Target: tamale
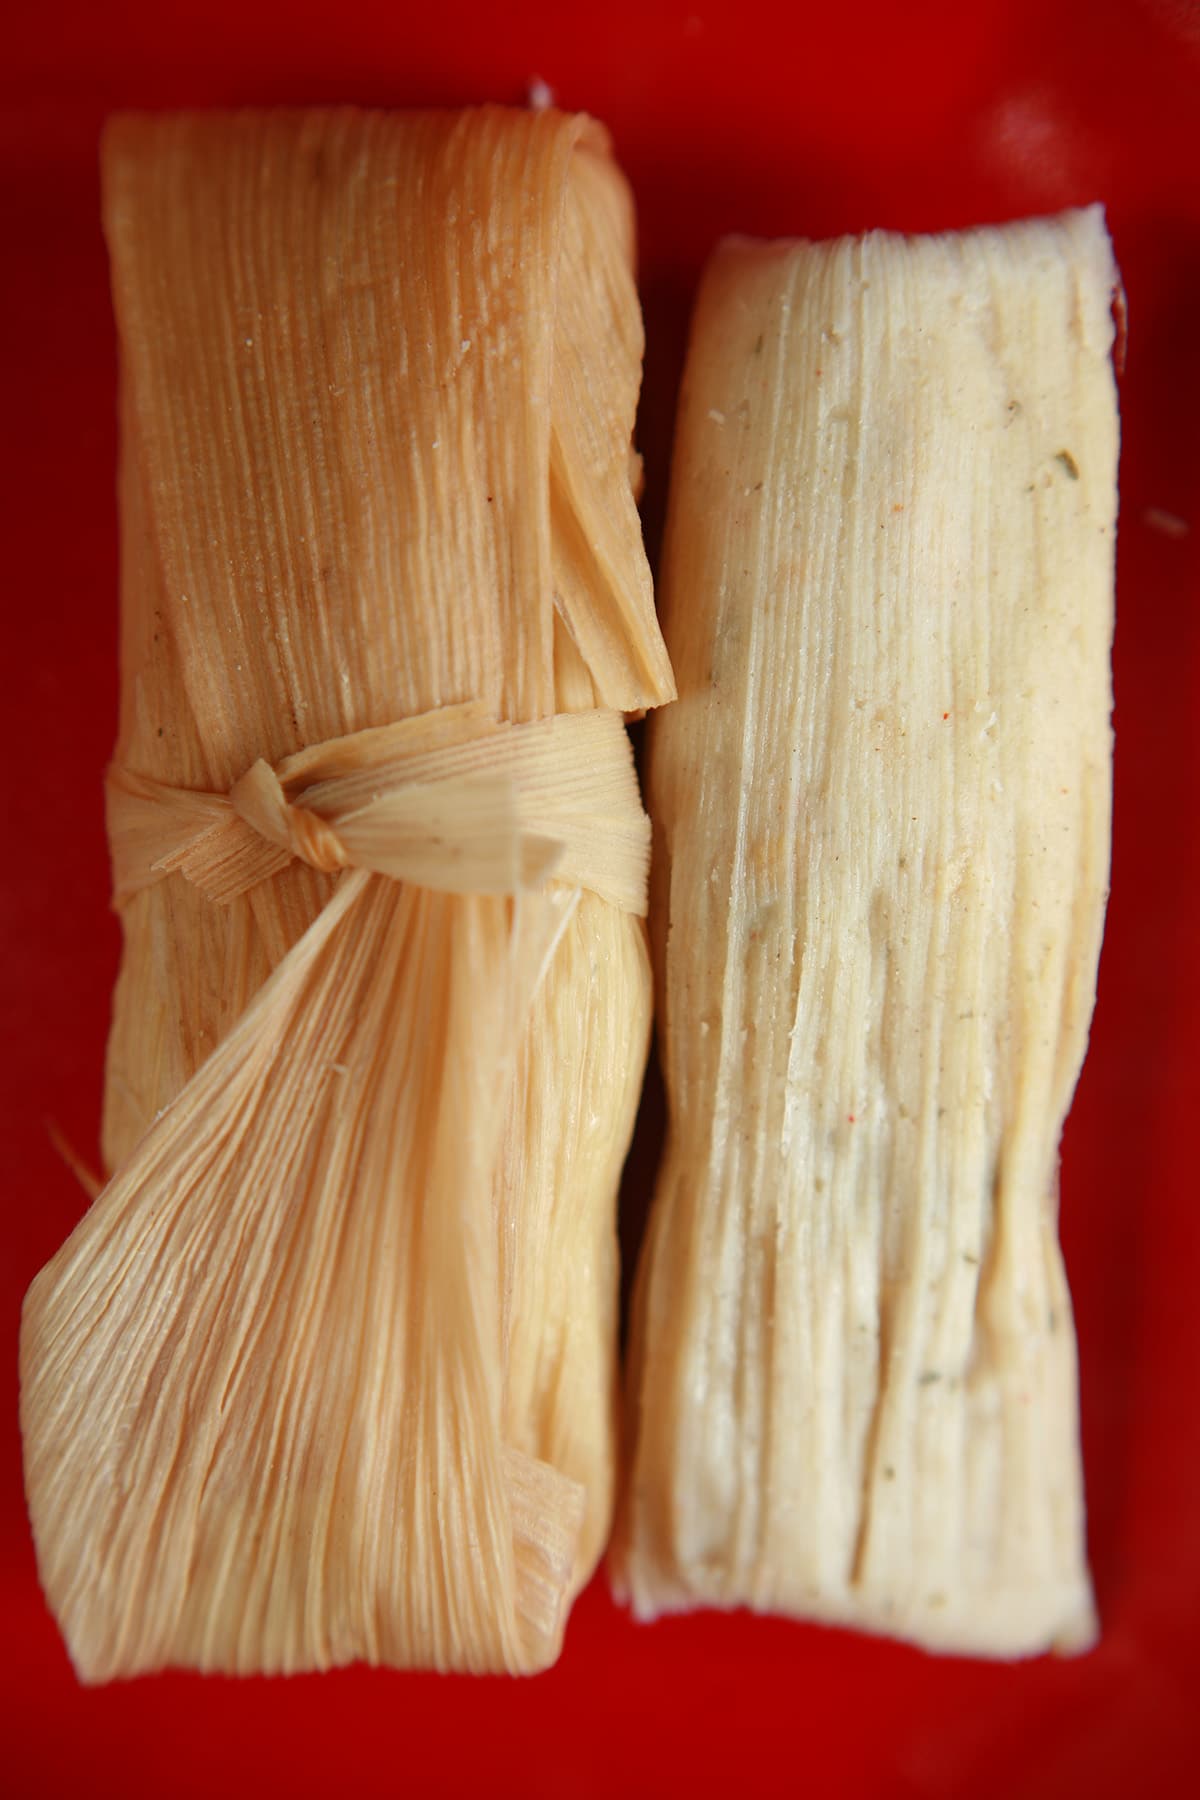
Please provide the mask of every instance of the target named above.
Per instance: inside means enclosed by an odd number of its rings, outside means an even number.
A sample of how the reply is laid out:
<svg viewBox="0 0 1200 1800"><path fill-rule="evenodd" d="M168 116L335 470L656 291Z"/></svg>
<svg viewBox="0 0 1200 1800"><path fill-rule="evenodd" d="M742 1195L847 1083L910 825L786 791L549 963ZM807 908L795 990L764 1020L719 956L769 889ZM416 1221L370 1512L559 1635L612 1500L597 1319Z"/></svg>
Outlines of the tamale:
<svg viewBox="0 0 1200 1800"><path fill-rule="evenodd" d="M103 1149L112 1180L26 1296L21 1349L26 1484L42 1582L81 1677L93 1681L174 1665L235 1672L309 1670L349 1661L527 1672L557 1656L569 1602L599 1557L611 1514L616 1416L616 1195L650 1032L650 974L643 919L648 839L622 716L673 696L637 520L632 430L643 354L630 199L601 128L584 118L488 109L394 116L346 109L118 119L103 143L105 216L121 350L122 697L108 815L124 947L107 1062Z"/></svg>
<svg viewBox="0 0 1200 1800"><path fill-rule="evenodd" d="M1079 1457L1076 1344L1057 1232L1058 1142L1086 1046L1107 891L1110 799L1110 681L1117 442L1110 303L1116 275L1100 210L922 240L880 233L824 244L727 242L709 265L694 320L676 440L661 596L681 700L651 723L648 789L657 842L650 927L657 954L669 1136L635 1297L630 1384L632 1467L620 1510L613 1573L643 1618L692 1605L745 1606L867 1627L939 1649L1007 1656L1086 1644L1093 1630Z"/></svg>

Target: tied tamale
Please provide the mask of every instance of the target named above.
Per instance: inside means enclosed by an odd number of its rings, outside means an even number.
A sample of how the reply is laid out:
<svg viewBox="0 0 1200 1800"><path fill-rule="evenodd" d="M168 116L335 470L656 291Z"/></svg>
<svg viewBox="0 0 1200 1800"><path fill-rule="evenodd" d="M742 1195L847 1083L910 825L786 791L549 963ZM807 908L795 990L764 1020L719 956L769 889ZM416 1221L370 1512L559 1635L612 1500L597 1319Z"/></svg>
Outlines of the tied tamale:
<svg viewBox="0 0 1200 1800"><path fill-rule="evenodd" d="M615 1438L616 1187L637 1100L651 1013L643 902L649 842L621 716L673 696L636 515L632 427L642 367L630 200L601 129L586 119L492 109L402 116L346 110L118 119L103 145L105 216L121 349L122 699L108 810L124 948L108 1056L103 1141L110 1182L26 1298L20 1347L26 1484L42 1582L81 1677L92 1681L175 1665L236 1672L312 1669L355 1660L442 1668L536 1670L557 1656L567 1609L608 1534Z"/></svg>

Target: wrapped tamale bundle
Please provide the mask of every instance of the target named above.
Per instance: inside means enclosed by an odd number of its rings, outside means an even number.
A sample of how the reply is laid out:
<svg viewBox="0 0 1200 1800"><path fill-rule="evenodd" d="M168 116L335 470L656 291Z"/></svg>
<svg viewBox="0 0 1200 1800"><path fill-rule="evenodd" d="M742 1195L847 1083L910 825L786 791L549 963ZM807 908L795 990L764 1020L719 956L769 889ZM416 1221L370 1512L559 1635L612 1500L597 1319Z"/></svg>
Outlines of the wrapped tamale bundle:
<svg viewBox="0 0 1200 1800"><path fill-rule="evenodd" d="M1057 1147L1089 1031L1109 869L1110 687L1117 426L1111 359L1114 266L1100 210L925 240L882 234L824 244L727 242L709 265L693 326L672 479L661 605L681 700L651 725L649 806L662 840L650 917L663 988L668 1144L636 1293L631 1383L632 1464L613 1567L642 1617L693 1605L744 1606L863 1626L943 1650L1008 1656L1083 1645L1093 1630L1079 1460L1076 1346L1057 1232Z"/></svg>
<svg viewBox="0 0 1200 1800"><path fill-rule="evenodd" d="M220 1671L289 1671L350 1662L529 1672L555 1659L568 1605L598 1558L610 1522L615 1438L616 1188L636 1106L651 1016L643 911L649 842L622 717L673 695L636 514L632 429L643 351L628 196L601 129L582 117L485 110L404 116L348 110L120 119L104 141L105 216L121 347L122 680L119 737L108 787L115 892L125 936L108 1060L103 1130L110 1182L26 1297L21 1350L26 1483L42 1582L82 1678L95 1681L176 1664Z"/></svg>

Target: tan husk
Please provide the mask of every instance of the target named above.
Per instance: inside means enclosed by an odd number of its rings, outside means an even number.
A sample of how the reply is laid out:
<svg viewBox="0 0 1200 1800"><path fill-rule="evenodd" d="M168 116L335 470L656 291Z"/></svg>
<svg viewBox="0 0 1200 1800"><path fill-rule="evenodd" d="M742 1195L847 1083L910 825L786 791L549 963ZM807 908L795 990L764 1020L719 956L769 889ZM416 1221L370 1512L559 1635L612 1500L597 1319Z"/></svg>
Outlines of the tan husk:
<svg viewBox="0 0 1200 1800"><path fill-rule="evenodd" d="M663 987L669 1139L636 1298L630 1394L634 1451L614 1565L641 1616L695 1604L748 1605L894 1632L931 1647L1010 1655L1086 1643L1093 1626L1084 1545L1074 1334L1056 1230L1057 1144L1086 1045L1108 877L1112 594L1117 436L1111 353L1112 254L1099 211L944 238L722 247L705 276L685 375L663 575L663 621L682 697L651 725L650 798L658 844L651 918Z"/></svg>
<svg viewBox="0 0 1200 1800"><path fill-rule="evenodd" d="M109 812L125 945L109 1050L103 1147L113 1180L27 1295L21 1334L26 1485L43 1583L81 1675L90 1681L176 1664L231 1671L298 1670L355 1660L449 1668L535 1670L557 1655L567 1608L607 1535L613 1473L616 1269L613 1205L645 1056L651 997L640 902L647 848L626 743L612 712L657 706L674 692L639 537L630 436L642 361L629 199L601 131L587 120L483 109L462 114L255 113L118 120L104 142L105 212L122 354L122 694Z"/></svg>

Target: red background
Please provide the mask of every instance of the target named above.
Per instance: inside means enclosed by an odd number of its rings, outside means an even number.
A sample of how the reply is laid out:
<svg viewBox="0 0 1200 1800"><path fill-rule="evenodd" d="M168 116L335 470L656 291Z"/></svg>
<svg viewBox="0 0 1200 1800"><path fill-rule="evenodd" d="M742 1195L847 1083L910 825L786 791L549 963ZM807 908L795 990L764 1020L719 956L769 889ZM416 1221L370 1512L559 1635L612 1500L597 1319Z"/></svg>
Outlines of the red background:
<svg viewBox="0 0 1200 1800"><path fill-rule="evenodd" d="M1092 1049L1065 1141L1062 1224L1079 1325L1091 1549L1105 1636L1088 1658L1007 1668L929 1659L904 1648L776 1621L706 1615L635 1629L596 1581L576 1607L560 1667L530 1683L347 1671L320 1678L237 1682L173 1675L91 1692L78 1688L38 1590L22 1497L15 1404L0 1425L0 1786L13 1795L392 1794L761 1794L1051 1796L1197 1792L1200 1649L1200 1421L1200 1226L1194 1144L1198 1033L1196 784L1200 682L1200 12L1196 0L1030 0L796 5L784 19L756 4L496 5L110 0L108 4L23 5L0 26L0 244L0 475L5 765L3 776L3 1196L0 1291L10 1398L21 1293L82 1211L81 1193L48 1144L48 1120L94 1160L104 1039L118 944L108 900L100 779L114 733L116 692L115 351L98 217L95 135L112 107L349 99L391 104L522 99L531 74L608 121L639 200L648 351L644 420L648 540L656 546L687 310L702 258L721 230L818 235L879 225L925 230L1105 199L1129 298L1118 573L1115 876ZM635 1240L655 1134L650 1120L626 1188L624 1236ZM1162 512L1193 527L1164 532Z"/></svg>

